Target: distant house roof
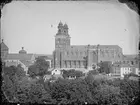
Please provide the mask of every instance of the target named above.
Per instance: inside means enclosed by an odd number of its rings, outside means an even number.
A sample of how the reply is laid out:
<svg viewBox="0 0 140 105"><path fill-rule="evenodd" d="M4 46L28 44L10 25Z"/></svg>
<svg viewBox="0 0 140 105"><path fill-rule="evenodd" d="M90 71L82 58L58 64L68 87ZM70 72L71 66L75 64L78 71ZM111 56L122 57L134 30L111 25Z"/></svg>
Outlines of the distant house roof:
<svg viewBox="0 0 140 105"><path fill-rule="evenodd" d="M133 67L129 64L121 64L121 67Z"/></svg>
<svg viewBox="0 0 140 105"><path fill-rule="evenodd" d="M9 49L5 43L4 44L3 39L1 45L0 43L1 50L8 50Z"/></svg>
<svg viewBox="0 0 140 105"><path fill-rule="evenodd" d="M124 55L124 57L130 58L134 58L139 56L136 54L132 54L130 55Z"/></svg>
<svg viewBox="0 0 140 105"><path fill-rule="evenodd" d="M139 57L138 56L137 54L133 54L131 55L125 55L123 56L123 60L134 60Z"/></svg>
<svg viewBox="0 0 140 105"><path fill-rule="evenodd" d="M18 54L14 53L16 54L12 53L14 54L11 53L9 55L8 53L6 60L31 60L33 55L34 54Z"/></svg>

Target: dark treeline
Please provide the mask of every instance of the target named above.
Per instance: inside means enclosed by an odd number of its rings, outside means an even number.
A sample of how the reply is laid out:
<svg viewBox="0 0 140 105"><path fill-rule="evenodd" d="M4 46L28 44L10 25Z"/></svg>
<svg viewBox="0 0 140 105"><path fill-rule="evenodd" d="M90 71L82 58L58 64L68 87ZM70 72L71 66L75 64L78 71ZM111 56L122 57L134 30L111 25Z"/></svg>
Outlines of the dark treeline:
<svg viewBox="0 0 140 105"><path fill-rule="evenodd" d="M9 102L22 103L35 103L56 104L85 104L106 105L133 105L132 103L136 102L139 98L139 81L134 80L130 80L128 75L123 79L113 79L109 78L106 76L101 74L100 75L98 71L90 71L86 76L79 71L69 70L71 71L66 71L62 74L63 78L59 78L54 81L50 81L53 79L49 79L45 81L44 82L43 74L51 74L46 71L48 67L45 61L40 59L38 59L35 63L35 64L30 67L29 68L29 72L28 72L30 76L27 76L23 69L20 65L16 67L14 66L8 67L4 67L3 70L3 79L2 90L6 98ZM67 78L70 76L75 77L76 75L76 78L72 79ZM36 76L42 77L40 78L36 78ZM81 78L79 77L84 77L85 78Z"/></svg>
<svg viewBox="0 0 140 105"><path fill-rule="evenodd" d="M104 105L131 105L134 101L138 99L139 95L139 83L140 82L127 79L122 79L124 80L118 79L107 79L106 77L99 75L98 74L94 75L90 73L84 79L78 78L72 80L66 79L62 79L60 78L54 82L50 82L49 80L45 82L40 82L39 80L35 79L27 79L30 78L26 76L25 77L24 72L19 73L20 67L16 67L12 66L13 67L6 67L5 70L3 77L4 82L3 83L2 88L9 101L17 102L22 103L36 103L57 104L86 104L91 103L89 104ZM17 73L17 69L19 69L18 71ZM9 72L9 70L11 71L13 72ZM23 75L18 75L21 74Z"/></svg>

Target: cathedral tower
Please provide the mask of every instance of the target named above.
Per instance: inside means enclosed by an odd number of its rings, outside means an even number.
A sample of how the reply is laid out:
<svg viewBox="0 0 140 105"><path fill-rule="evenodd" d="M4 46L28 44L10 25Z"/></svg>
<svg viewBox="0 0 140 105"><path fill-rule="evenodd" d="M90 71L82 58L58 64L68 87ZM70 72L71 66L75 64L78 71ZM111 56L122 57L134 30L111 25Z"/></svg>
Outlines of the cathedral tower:
<svg viewBox="0 0 140 105"><path fill-rule="evenodd" d="M65 24L63 25L61 21L58 25L58 31L55 37L55 49L64 49L70 46L70 37L68 33L68 28L67 24Z"/></svg>
<svg viewBox="0 0 140 105"><path fill-rule="evenodd" d="M63 50L70 47L70 37L68 33L68 25L66 24L63 25L63 23L61 21L58 25L58 31L55 37L55 50L53 54L54 64L54 68L61 68L62 67L62 63L63 63L62 61L63 57L62 59L63 53L62 55Z"/></svg>

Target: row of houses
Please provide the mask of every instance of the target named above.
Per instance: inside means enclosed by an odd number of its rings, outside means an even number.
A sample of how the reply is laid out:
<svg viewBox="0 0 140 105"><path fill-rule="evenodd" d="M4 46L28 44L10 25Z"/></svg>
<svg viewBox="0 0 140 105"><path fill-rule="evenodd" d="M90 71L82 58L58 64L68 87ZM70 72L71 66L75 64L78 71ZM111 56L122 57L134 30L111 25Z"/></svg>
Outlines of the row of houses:
<svg viewBox="0 0 140 105"><path fill-rule="evenodd" d="M113 64L112 65L112 69L113 71L111 73L112 76L119 76L124 77L125 73L126 74L132 73L137 75L140 76L139 63L140 62L133 64L126 63L122 63L118 62L120 63L117 62Z"/></svg>

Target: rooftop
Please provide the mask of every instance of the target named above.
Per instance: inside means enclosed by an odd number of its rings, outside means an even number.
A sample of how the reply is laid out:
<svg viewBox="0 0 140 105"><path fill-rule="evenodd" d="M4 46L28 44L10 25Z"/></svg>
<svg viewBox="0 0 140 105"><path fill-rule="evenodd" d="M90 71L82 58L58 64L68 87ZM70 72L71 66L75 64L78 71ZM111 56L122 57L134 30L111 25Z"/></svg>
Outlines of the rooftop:
<svg viewBox="0 0 140 105"><path fill-rule="evenodd" d="M6 60L31 60L33 56L33 54L20 54L14 53L10 53L9 55L8 53Z"/></svg>
<svg viewBox="0 0 140 105"><path fill-rule="evenodd" d="M5 43L4 42L2 38L2 41L0 45L1 49L2 50L6 50L4 49L8 50L9 49Z"/></svg>

